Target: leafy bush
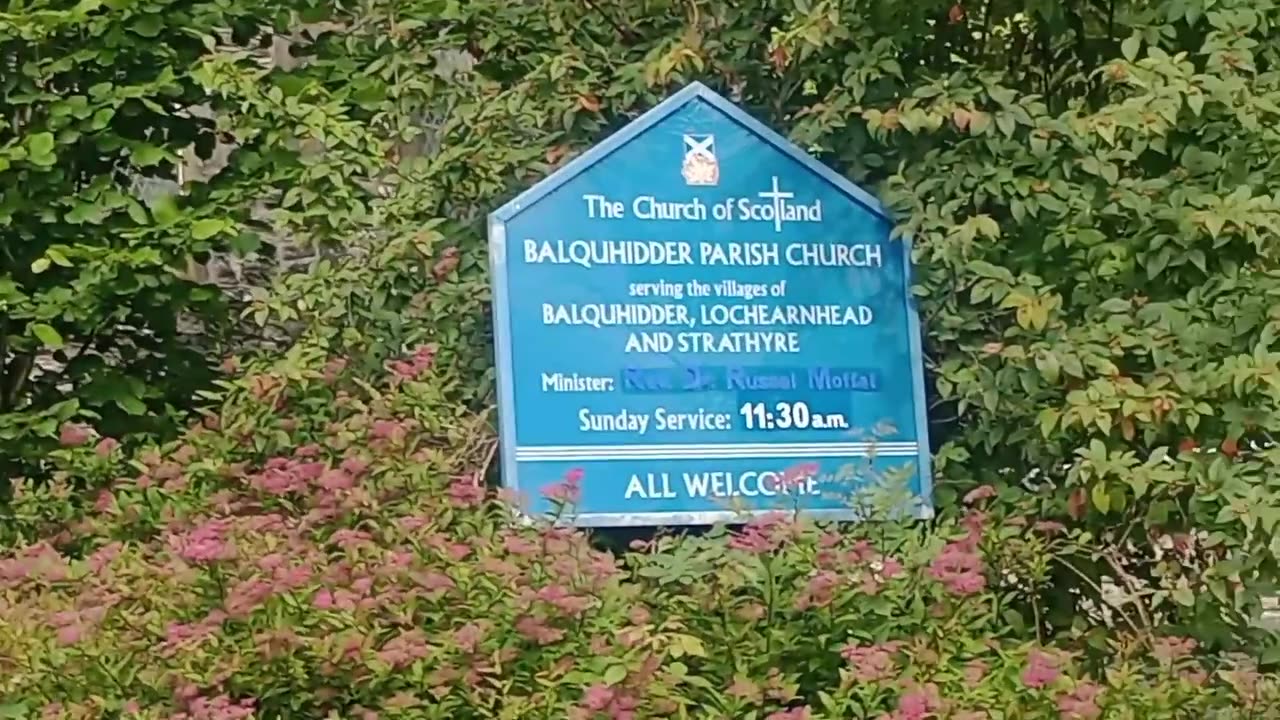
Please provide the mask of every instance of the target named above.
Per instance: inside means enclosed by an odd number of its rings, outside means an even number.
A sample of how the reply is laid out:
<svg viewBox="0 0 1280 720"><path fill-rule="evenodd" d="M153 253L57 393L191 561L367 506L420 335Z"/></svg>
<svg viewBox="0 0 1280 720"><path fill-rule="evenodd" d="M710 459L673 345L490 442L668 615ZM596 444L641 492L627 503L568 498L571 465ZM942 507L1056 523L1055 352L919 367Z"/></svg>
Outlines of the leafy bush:
<svg viewBox="0 0 1280 720"><path fill-rule="evenodd" d="M964 519L929 529L884 522L824 529L782 513L698 537L661 536L617 557L555 520L516 522L517 497L497 497L477 480L491 453L484 425L440 412L455 375L427 345L394 361L381 377L360 379L343 361L301 348L271 365L256 365L226 390L225 403L177 443L130 456L86 426L66 426L57 458L67 475L51 485L23 489L14 500L30 535L0 560L0 693L8 716L223 719L252 717L555 718L925 718L1264 718L1280 711L1280 684L1247 659L1205 654L1192 639L1105 631L1101 617L1056 642L1038 641L1010 599L1061 539L1061 526L993 515L990 488L973 493ZM71 479L99 479L92 506L39 528L41 511L62 498ZM542 491L561 499L561 519L587 477L574 473Z"/></svg>
<svg viewBox="0 0 1280 720"><path fill-rule="evenodd" d="M7 494L7 479L22 475L44 477L44 454L57 445L58 425L67 420L91 421L116 437L174 437L199 391L209 387L232 331L232 300L193 269L218 253L269 253L263 234L285 227L312 240L358 223L364 191L336 170L367 171L371 158L381 161L382 147L349 118L329 118L323 88L289 87L287 103L270 67L260 67L260 45L272 43L274 29L289 24L291 3L161 0L74 3L37 0L7 5L0 15L0 328L0 502ZM195 160L209 160L221 144L230 151L227 167L210 180L191 169ZM304 152L317 136L334 138L320 159Z"/></svg>
<svg viewBox="0 0 1280 720"><path fill-rule="evenodd" d="M256 309L266 323L305 320L337 350L371 366L404 342L435 342L444 360L466 375L457 395L476 408L492 404L484 214L690 79L705 81L887 201L917 252L939 504L945 510L978 485L997 486L1000 512L1053 520L1088 536L1047 567L1025 609L1047 635L1067 632L1089 605L1122 603L1121 622L1148 632L1168 622L1207 645L1280 657L1275 640L1255 627L1263 600L1279 589L1280 517L1274 485L1279 430L1275 234L1280 227L1275 119L1280 106L1280 11L1274 2L1175 0L1072 3L826 0L697 5L671 0L582 9L581 2L552 0L532 5L490 0L451 2L369 2L354 16L333 10L345 31L319 34L291 82L319 85L349 100L343 109L408 148L370 209L382 234L367 241L372 261L341 262L262 301ZM445 67L465 49L463 70Z"/></svg>

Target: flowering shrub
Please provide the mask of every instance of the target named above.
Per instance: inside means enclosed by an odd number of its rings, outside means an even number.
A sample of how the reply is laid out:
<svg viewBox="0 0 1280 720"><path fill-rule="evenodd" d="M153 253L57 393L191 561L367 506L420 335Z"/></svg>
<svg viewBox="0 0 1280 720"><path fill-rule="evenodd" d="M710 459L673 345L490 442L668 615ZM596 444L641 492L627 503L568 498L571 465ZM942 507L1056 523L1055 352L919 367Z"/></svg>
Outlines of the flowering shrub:
<svg viewBox="0 0 1280 720"><path fill-rule="evenodd" d="M617 556L561 522L514 522L512 510L522 499L493 493L480 481L493 450L483 419L444 412L453 379L423 349L390 364L381 385L352 378L344 363L300 351L229 386L223 406L176 444L127 458L88 428L65 428L61 479L49 487L19 489L14 547L0 558L0 712L9 717L234 719L256 717L617 719L660 717L806 719L968 720L1014 718L1265 718L1280 714L1280 684L1246 659L1206 655L1193 640L1082 621L1074 636L1045 637L1018 587L1030 581L1035 549L1061 542L1061 529L1045 524L1032 529L984 509L989 493L972 493L966 517L927 529L888 521L834 529L778 512L698 537L658 536ZM576 471L543 491L567 514L590 476ZM78 483L98 490L85 504L49 503Z"/></svg>

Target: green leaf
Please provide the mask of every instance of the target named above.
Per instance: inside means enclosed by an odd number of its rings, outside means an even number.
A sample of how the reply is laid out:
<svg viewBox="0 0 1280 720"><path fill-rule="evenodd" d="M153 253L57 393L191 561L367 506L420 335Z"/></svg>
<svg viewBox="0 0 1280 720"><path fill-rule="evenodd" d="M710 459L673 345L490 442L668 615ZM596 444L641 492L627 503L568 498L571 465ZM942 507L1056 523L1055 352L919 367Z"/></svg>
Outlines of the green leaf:
<svg viewBox="0 0 1280 720"><path fill-rule="evenodd" d="M1168 263L1172 253L1168 247L1163 247L1152 255L1148 255L1145 264L1149 281L1162 273Z"/></svg>
<svg viewBox="0 0 1280 720"><path fill-rule="evenodd" d="M1094 485L1091 490L1091 498L1094 505L1099 511L1105 514L1109 511L1111 504L1111 500L1107 486L1104 483L1100 482Z"/></svg>
<svg viewBox="0 0 1280 720"><path fill-rule="evenodd" d="M1196 267L1203 272L1207 272L1207 259L1204 252L1198 249L1194 249L1189 252L1187 256L1191 263Z"/></svg>
<svg viewBox="0 0 1280 720"><path fill-rule="evenodd" d="M247 255L258 251L262 245L262 241L258 234L247 232L241 232L234 238L228 244L231 250L240 255Z"/></svg>
<svg viewBox="0 0 1280 720"><path fill-rule="evenodd" d="M1210 214L1205 217L1205 224L1211 235L1215 238L1220 234L1225 224L1225 218L1216 214Z"/></svg>
<svg viewBox="0 0 1280 720"><path fill-rule="evenodd" d="M979 276L987 278L1000 279L1010 282L1014 279L1007 269L982 260L973 260L967 264L966 269Z"/></svg>
<svg viewBox="0 0 1280 720"><path fill-rule="evenodd" d="M197 240L203 240L211 237L219 233L229 225L225 220L213 218L206 218L195 222L192 226L191 231L192 237Z"/></svg>
<svg viewBox="0 0 1280 720"><path fill-rule="evenodd" d="M1038 418L1040 427L1043 437L1049 438L1061 415L1059 411L1053 408L1045 408L1040 411Z"/></svg>
<svg viewBox="0 0 1280 720"><path fill-rule="evenodd" d="M1110 298L1099 305L1099 308L1109 313L1128 313L1131 309L1131 304L1129 300L1121 298Z"/></svg>
<svg viewBox="0 0 1280 720"><path fill-rule="evenodd" d="M53 152L55 145L55 138L53 134L49 132L40 132L30 136L27 141L27 150L32 155L45 155Z"/></svg>
<svg viewBox="0 0 1280 720"><path fill-rule="evenodd" d="M1124 58L1131 62L1135 61L1142 42L1141 36L1136 32L1120 44Z"/></svg>
<svg viewBox="0 0 1280 720"><path fill-rule="evenodd" d="M1041 352L1036 355L1035 362L1036 367L1044 378L1051 384L1055 384L1059 381L1061 373L1061 365L1056 354L1051 352Z"/></svg>
<svg viewBox="0 0 1280 720"><path fill-rule="evenodd" d="M37 166L48 167L56 164L56 155L54 151L56 143L53 133L43 132L34 134L28 138L27 149L29 160Z"/></svg>
<svg viewBox="0 0 1280 720"><path fill-rule="evenodd" d="M151 221L145 209L141 204L134 200L130 199L127 204L127 213L134 222L140 225L146 225Z"/></svg>
<svg viewBox="0 0 1280 720"><path fill-rule="evenodd" d="M693 636L683 634L675 636L685 654L695 657L706 657L707 655L705 648L701 640Z"/></svg>
<svg viewBox="0 0 1280 720"><path fill-rule="evenodd" d="M1012 137L1016 129L1016 119L1011 113L1003 112L996 115L996 123L1001 132L1007 137Z"/></svg>
<svg viewBox="0 0 1280 720"><path fill-rule="evenodd" d="M90 123L90 128L96 131L107 127L116 112L114 108L107 108L98 109L94 114Z"/></svg>
<svg viewBox="0 0 1280 720"><path fill-rule="evenodd" d="M42 273L50 267L51 263L50 259L47 257L41 257L32 262L30 269L34 274L38 274Z"/></svg>
<svg viewBox="0 0 1280 720"><path fill-rule="evenodd" d="M138 143L131 148L131 157L133 164L139 167L148 167L157 164L166 158L166 153L165 148L147 143Z"/></svg>
<svg viewBox="0 0 1280 720"><path fill-rule="evenodd" d="M604 672L603 679L606 684L612 686L621 682L626 678L627 670L625 666L620 664L613 664Z"/></svg>
<svg viewBox="0 0 1280 720"><path fill-rule="evenodd" d="M167 225L175 221L181 216L181 212L174 198L170 194L156 199L152 205L152 213L156 221L163 225Z"/></svg>
<svg viewBox="0 0 1280 720"><path fill-rule="evenodd" d="M57 330L45 323L33 323L30 328L35 337L41 341L45 346L56 349L62 348L64 344L64 340Z"/></svg>
<svg viewBox="0 0 1280 720"><path fill-rule="evenodd" d="M1204 102L1204 98L1203 94L1198 92L1187 95L1187 103L1189 107L1198 118L1202 113Z"/></svg>
<svg viewBox="0 0 1280 720"><path fill-rule="evenodd" d="M977 215L973 219L979 232L987 237L995 239L1000 237L1000 228L998 224L994 219L987 215Z"/></svg>
<svg viewBox="0 0 1280 720"><path fill-rule="evenodd" d="M138 416L145 415L147 411L146 405L136 397L129 395L122 395L114 400L115 404L128 414L134 416Z"/></svg>
<svg viewBox="0 0 1280 720"><path fill-rule="evenodd" d="M163 26L163 19L161 15L157 14L149 14L138 19L133 25L132 30L139 35L148 38L156 37L160 32Z"/></svg>
<svg viewBox="0 0 1280 720"><path fill-rule="evenodd" d="M29 713L28 706L24 703L9 703L0 705L0 718L7 719L21 720L29 717Z"/></svg>

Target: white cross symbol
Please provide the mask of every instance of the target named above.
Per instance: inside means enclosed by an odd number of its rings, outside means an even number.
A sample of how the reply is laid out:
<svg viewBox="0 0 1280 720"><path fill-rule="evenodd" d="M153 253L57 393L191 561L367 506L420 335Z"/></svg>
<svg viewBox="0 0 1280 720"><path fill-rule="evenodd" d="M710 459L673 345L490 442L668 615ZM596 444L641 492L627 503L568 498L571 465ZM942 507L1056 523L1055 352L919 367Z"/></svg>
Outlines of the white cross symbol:
<svg viewBox="0 0 1280 720"><path fill-rule="evenodd" d="M782 227L782 212L783 200L795 197L793 192L782 192L780 189L779 181L777 176L772 176L772 191L758 192L758 196L765 199L771 199L774 212L774 216L775 232L780 232Z"/></svg>
<svg viewBox="0 0 1280 720"><path fill-rule="evenodd" d="M693 136L685 135L684 140L686 148L686 154L693 154L704 153L708 155L715 155L712 146L714 142L714 136L707 136L702 140L698 140Z"/></svg>

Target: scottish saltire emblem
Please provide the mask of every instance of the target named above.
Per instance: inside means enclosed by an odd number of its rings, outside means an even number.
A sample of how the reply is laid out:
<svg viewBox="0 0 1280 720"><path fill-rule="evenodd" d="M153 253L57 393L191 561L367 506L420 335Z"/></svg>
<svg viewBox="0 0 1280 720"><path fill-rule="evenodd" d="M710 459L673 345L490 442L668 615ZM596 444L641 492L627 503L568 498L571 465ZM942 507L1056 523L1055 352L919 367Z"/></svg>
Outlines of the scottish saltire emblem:
<svg viewBox="0 0 1280 720"><path fill-rule="evenodd" d="M712 186L718 184L719 174L719 168L714 147L714 135L691 135L685 134L683 138L684 146L684 158L682 168L682 173L688 185L703 186Z"/></svg>

